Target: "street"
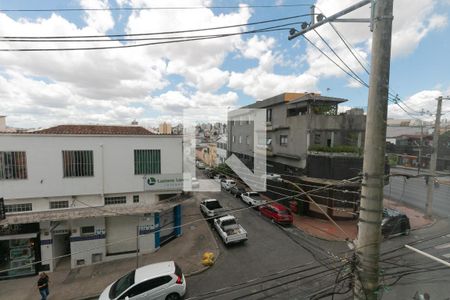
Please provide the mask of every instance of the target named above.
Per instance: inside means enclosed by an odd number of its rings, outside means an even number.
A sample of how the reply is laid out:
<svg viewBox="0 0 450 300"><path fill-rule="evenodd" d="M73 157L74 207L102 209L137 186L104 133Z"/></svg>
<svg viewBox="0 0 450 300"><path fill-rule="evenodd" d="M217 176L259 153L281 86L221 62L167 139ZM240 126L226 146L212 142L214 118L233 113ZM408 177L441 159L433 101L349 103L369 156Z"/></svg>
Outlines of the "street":
<svg viewBox="0 0 450 300"><path fill-rule="evenodd" d="M384 187L384 194L387 198L403 202L407 204L424 210L426 201L427 188L424 177L406 179L405 177L390 177L390 183ZM439 184L439 186L435 186L434 190L433 205L433 213L441 217L450 217L450 185L446 184ZM397 169L393 168L390 173L399 173L411 175L416 175L417 171L402 169Z"/></svg>
<svg viewBox="0 0 450 300"><path fill-rule="evenodd" d="M333 283L337 272L328 269L337 267L326 251L316 243L316 239L304 235L296 229L291 227L284 228L272 223L258 214L254 209L245 209L246 205L239 199L233 197L228 193L223 191L219 193L205 193L201 196L219 199L224 207L228 209L243 209L233 213L237 218L239 223L248 231L249 239L245 243L227 247L222 242L216 234L221 253L214 266L205 272L188 278L188 299L237 299L241 298L252 299L302 299ZM337 249L341 248L343 244L330 243ZM320 263L327 265L327 267L323 267Z"/></svg>

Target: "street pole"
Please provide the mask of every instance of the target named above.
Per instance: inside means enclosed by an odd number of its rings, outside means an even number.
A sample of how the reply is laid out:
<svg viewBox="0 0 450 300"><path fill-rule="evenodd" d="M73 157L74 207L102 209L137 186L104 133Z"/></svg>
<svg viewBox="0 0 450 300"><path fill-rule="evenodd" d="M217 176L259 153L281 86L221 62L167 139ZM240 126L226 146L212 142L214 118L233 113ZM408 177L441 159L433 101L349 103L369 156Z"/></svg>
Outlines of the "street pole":
<svg viewBox="0 0 450 300"><path fill-rule="evenodd" d="M140 221L140 217L138 215L138 220L136 228L136 268L140 267L139 266L139 238L140 224L139 226Z"/></svg>
<svg viewBox="0 0 450 300"><path fill-rule="evenodd" d="M419 150L418 167L417 174L420 174L420 172L422 161L423 142L423 120L419 120L421 121L421 132L420 141Z"/></svg>
<svg viewBox="0 0 450 300"><path fill-rule="evenodd" d="M383 196L385 161L386 126L390 66L393 7L393 0L379 0L371 5L376 5L373 22L374 28L372 42L371 70L365 140L361 200L358 237L356 243L357 262L355 272L354 300L372 300L379 299L379 262L382 212L383 208Z"/></svg>
<svg viewBox="0 0 450 300"><path fill-rule="evenodd" d="M434 179L436 175L436 168L438 151L438 147L439 143L438 144L440 129L440 120L442 107L442 103L443 97L441 96L437 98L438 103L436 115L435 126L433 137L432 152L430 160L430 167L429 171L432 180L429 179L427 185L427 190L426 213L426 217L431 218L433 214L432 209L433 196L434 188Z"/></svg>

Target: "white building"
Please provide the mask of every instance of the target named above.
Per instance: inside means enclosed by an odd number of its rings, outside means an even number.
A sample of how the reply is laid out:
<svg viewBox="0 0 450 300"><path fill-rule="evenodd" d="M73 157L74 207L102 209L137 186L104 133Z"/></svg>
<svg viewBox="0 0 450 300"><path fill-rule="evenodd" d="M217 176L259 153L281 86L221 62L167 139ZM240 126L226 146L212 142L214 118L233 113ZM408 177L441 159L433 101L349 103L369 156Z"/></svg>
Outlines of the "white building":
<svg viewBox="0 0 450 300"><path fill-rule="evenodd" d="M53 270L58 262L55 257L70 254L71 268L98 262L135 255L138 246L140 254L156 251L162 243L182 233L176 226L181 224L181 207L178 200L182 187L182 137L172 135L155 135L140 126L109 126L63 125L31 133L0 133L0 198L4 198L5 219L0 222L0 270L13 269L7 272L0 273L0 278L34 273L40 270ZM41 259L42 263L29 265ZM166 198L176 198L169 203Z"/></svg>
<svg viewBox="0 0 450 300"><path fill-rule="evenodd" d="M224 163L227 158L227 145L228 145L227 141L227 137L226 135L223 135L216 141L217 145L217 149L216 162L217 165Z"/></svg>

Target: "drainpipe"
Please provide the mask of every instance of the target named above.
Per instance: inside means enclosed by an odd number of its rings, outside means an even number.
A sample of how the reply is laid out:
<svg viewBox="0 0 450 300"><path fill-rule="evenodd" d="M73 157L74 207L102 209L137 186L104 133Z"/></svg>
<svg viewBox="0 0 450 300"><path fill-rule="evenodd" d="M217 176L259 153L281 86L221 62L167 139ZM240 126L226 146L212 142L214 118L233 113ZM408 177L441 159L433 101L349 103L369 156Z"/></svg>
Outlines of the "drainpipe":
<svg viewBox="0 0 450 300"><path fill-rule="evenodd" d="M100 144L101 152L100 150L101 158L101 182L102 180L101 189L101 194L102 200L104 197L105 186L104 183L104 145L102 144Z"/></svg>

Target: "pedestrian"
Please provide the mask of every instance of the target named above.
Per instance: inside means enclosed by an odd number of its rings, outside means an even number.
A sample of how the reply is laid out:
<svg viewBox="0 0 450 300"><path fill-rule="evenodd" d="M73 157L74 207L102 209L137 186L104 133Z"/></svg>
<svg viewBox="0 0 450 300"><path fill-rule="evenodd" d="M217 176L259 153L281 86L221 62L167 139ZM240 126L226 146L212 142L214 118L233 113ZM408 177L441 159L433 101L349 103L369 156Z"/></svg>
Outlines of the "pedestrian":
<svg viewBox="0 0 450 300"><path fill-rule="evenodd" d="M41 296L41 300L46 300L49 294L49 278L45 272L40 272L39 277L37 284L38 289Z"/></svg>

